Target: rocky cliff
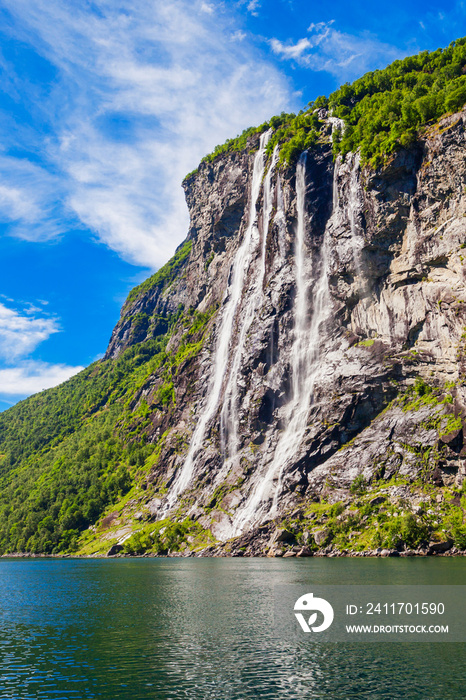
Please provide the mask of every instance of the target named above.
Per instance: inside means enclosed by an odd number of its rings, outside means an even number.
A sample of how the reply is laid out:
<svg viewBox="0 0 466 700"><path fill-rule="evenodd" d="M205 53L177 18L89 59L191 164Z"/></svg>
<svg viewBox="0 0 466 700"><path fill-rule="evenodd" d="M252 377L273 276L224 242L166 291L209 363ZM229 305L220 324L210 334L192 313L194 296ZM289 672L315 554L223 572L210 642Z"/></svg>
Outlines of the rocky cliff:
<svg viewBox="0 0 466 700"><path fill-rule="evenodd" d="M244 150L225 153L202 165L184 184L190 215L190 231L169 272L151 279L132 294L113 333L106 358L117 358L127 347L172 329L167 349L176 358L169 373L162 369L150 375L133 401L134 411L144 401L150 414L146 437L157 446L157 457L143 485L145 490L139 506L142 518L196 521L216 539L210 551L284 552L277 542L276 527L283 527L290 544L349 547L398 546L398 550L417 544L451 547L454 523L441 530L442 518L449 518L448 501L455 498L460 513L460 491L465 474L463 441L466 304L463 251L466 246L465 112L451 115L424 130L416 142L392 156L382 168L361 167L358 152L334 159L330 137L336 121L320 112L322 127L317 145L302 154L295 166L278 167L279 147L266 149L273 130L251 136ZM386 524L391 518L398 523L398 533Z"/></svg>

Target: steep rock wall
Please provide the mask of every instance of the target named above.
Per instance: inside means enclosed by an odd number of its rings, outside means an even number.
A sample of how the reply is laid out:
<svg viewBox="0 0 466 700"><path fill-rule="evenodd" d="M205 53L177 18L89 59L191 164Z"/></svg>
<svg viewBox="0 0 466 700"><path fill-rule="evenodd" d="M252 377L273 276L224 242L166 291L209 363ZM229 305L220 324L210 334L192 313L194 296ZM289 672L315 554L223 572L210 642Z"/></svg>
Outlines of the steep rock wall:
<svg viewBox="0 0 466 700"><path fill-rule="evenodd" d="M414 481L421 474L437 483L461 483L464 474L462 420L465 405L463 352L466 305L463 252L466 214L465 113L459 113L430 128L411 150L399 152L384 168L376 172L360 166L357 154L333 161L330 142L324 140L294 168L279 172L272 156L266 157L257 136L250 139L246 151L225 154L202 166L184 185L190 214L190 252L173 282L145 290L126 304L106 355L115 358L126 346L157 334L162 318L167 326L179 309L212 314L199 339L199 349L177 367L174 382L175 402L168 408L157 407L155 397L164 378L154 373L140 395L154 411L148 439L161 442L160 454L147 483L147 507L153 518L192 516L221 540L244 533L328 493L348 494L351 485L360 474L367 480L401 474ZM437 399L410 407L402 396L419 376L438 388ZM168 347L176 350L183 341L183 329L172 335ZM218 360L221 348L228 348L222 365ZM147 319L141 330L140 315Z"/></svg>

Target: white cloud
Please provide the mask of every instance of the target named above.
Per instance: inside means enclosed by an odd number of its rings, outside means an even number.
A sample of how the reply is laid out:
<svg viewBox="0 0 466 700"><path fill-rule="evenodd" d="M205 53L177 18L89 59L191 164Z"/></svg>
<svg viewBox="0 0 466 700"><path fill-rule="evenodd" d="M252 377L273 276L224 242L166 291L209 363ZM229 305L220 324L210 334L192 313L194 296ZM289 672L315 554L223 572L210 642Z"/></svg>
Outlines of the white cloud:
<svg viewBox="0 0 466 700"><path fill-rule="evenodd" d="M65 381L70 377L84 368L80 366L69 366L65 364L54 364L25 358L41 343L60 330L57 319L48 317L38 316L44 311L30 303L24 303L22 312L7 307L0 302L0 359L2 363L0 370L0 396L6 395L10 396L23 397L57 385Z"/></svg>
<svg viewBox="0 0 466 700"><path fill-rule="evenodd" d="M247 34L240 30L238 30L231 34L230 39L233 41L238 41L240 42L245 40L247 36Z"/></svg>
<svg viewBox="0 0 466 700"><path fill-rule="evenodd" d="M30 309L26 311L27 316L22 315L16 311L7 307L0 302L0 357L7 362L11 362L21 357L24 357L32 352L36 348L38 344L49 338L53 334L60 330L55 318L33 317L30 314Z"/></svg>
<svg viewBox="0 0 466 700"><path fill-rule="evenodd" d="M27 396L58 385L65 381L83 369L81 366L73 367L62 364L51 364L42 362L30 361L25 361L14 367L4 369L0 369L0 394L12 396Z"/></svg>
<svg viewBox="0 0 466 700"><path fill-rule="evenodd" d="M260 0L250 0L250 1L247 6L248 11L254 16L258 16L258 9L259 9L261 5Z"/></svg>
<svg viewBox="0 0 466 700"><path fill-rule="evenodd" d="M215 145L278 112L295 106L288 79L237 34L234 42L234 22L223 4L214 15L209 10L211 3L173 0L169 3L154 3L150 0L97 0L95 13L78 0L35 0L5 0L5 4L16 19L16 37L30 44L55 67L57 74L48 102L41 108L48 111L55 132L44 142L43 153L52 171L33 200L34 187L24 187L19 173L9 180L10 193L4 192L4 209L11 218L17 217L20 225L12 232L32 240L60 234L59 216L77 217L103 241L130 262L155 268L164 263L187 233L188 218L180 181ZM254 12L258 5L254 0L249 9ZM60 203L53 212L53 198ZM114 126L124 123L123 132Z"/></svg>
<svg viewBox="0 0 466 700"><path fill-rule="evenodd" d="M42 167L23 158L19 159L8 155L0 155L0 221L13 223L11 232L18 237L28 240L48 240L61 234L65 228L59 214L60 205L57 201L57 193L64 190L55 174L51 174Z"/></svg>
<svg viewBox="0 0 466 700"><path fill-rule="evenodd" d="M204 2L202 2L200 7L201 11L206 13L209 14L213 14L215 10L214 6L211 4Z"/></svg>
<svg viewBox="0 0 466 700"><path fill-rule="evenodd" d="M292 60L302 66L315 71L325 71L333 75L340 81L355 79L367 71L384 66L397 58L403 57L406 53L391 45L379 41L367 32L358 36L338 31L334 26L334 20L327 22L312 23L308 28L309 36L300 39L296 42L282 42L273 38L269 42L273 52L285 60Z"/></svg>
<svg viewBox="0 0 466 700"><path fill-rule="evenodd" d="M296 44L286 43L281 42L273 38L270 42L272 48L275 53L289 59L300 59L307 50L313 46L307 38L304 38L299 40Z"/></svg>
<svg viewBox="0 0 466 700"><path fill-rule="evenodd" d="M38 215L39 211L36 203L27 196L26 192L14 187L0 184L0 211L2 216L7 220L13 220L24 219L28 221L34 220Z"/></svg>
<svg viewBox="0 0 466 700"><path fill-rule="evenodd" d="M314 40L316 44L321 42L323 38L326 38L329 34L332 26L335 22L335 20L331 20L327 22L312 23L310 24L307 31L314 34Z"/></svg>

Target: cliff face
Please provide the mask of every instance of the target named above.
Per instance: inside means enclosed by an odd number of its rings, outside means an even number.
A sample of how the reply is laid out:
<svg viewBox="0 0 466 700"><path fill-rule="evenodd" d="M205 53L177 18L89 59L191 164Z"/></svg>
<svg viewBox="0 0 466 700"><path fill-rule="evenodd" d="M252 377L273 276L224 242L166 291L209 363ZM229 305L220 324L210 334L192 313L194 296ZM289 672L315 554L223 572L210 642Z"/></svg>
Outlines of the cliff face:
<svg viewBox="0 0 466 700"><path fill-rule="evenodd" d="M250 138L246 151L224 154L201 166L184 184L191 219L188 239L173 275L157 279L129 299L112 336L106 357L117 357L124 348L175 326L167 350L177 354L170 381L172 400L162 408L159 399L168 377L155 371L135 398L135 407L145 400L152 415L147 439L160 445L157 459L146 483L145 511L154 519L189 515L221 541L252 533L258 542L270 523L322 499L349 503L359 483L383 485L396 477L407 483L403 497L414 507L417 482L460 486L465 475L462 422L466 404L464 355L466 312L464 259L466 202L465 113L461 111L427 130L414 147L399 152L382 170L361 169L357 153L333 161L329 137L300 158L296 168L278 169L278 150L266 157L267 133Z"/></svg>

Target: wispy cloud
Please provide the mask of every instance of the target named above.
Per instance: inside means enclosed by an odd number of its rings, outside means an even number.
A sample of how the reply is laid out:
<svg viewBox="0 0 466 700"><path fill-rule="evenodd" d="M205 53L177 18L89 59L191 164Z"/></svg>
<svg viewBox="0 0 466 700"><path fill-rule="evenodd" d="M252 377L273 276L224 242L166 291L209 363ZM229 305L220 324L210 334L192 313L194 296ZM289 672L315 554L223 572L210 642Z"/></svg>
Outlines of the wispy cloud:
<svg viewBox="0 0 466 700"><path fill-rule="evenodd" d="M83 367L72 367L62 364L52 364L34 361L24 361L16 366L4 369L0 369L0 395L15 396L27 396L58 385L65 381L83 369Z"/></svg>
<svg viewBox="0 0 466 700"><path fill-rule="evenodd" d="M26 396L57 385L84 368L80 366L72 366L35 361L27 358L39 344L48 339L51 335L60 331L57 319L41 316L41 309L32 304L26 304L21 312L15 309L9 308L0 302L0 360L3 366L0 370L0 395L17 396Z"/></svg>
<svg viewBox="0 0 466 700"><path fill-rule="evenodd" d="M238 41L240 42L245 40L247 35L246 33L240 30L237 30L230 35L230 39L233 41Z"/></svg>
<svg viewBox="0 0 466 700"><path fill-rule="evenodd" d="M224 4L178 0L167 3L154 3L149 0L99 0L91 5L72 0L66 3L55 0L5 0L4 4L14 18L12 35L32 47L54 74L42 107L50 130L40 148L40 165L5 154L12 167L13 177L7 178L0 161L0 185L6 189L0 192L0 215L16 222L11 232L33 241L61 234L60 219L78 219L114 250L132 263L155 267L163 264L187 232L187 212L180 183L184 175L195 167L202 156L218 144L247 127L295 104L288 80L235 31L233 21ZM19 75L11 79L16 90L29 90ZM35 188L34 177L44 171L41 187ZM20 171L29 168L30 187ZM259 5L253 0L248 7L254 13Z"/></svg>
<svg viewBox="0 0 466 700"><path fill-rule="evenodd" d="M35 312L34 307L29 307L25 315L21 315L18 311L11 309L0 303L0 358L8 362L14 361L18 358L27 356L42 342L60 330L56 319L36 316L31 315Z"/></svg>
<svg viewBox="0 0 466 700"><path fill-rule="evenodd" d="M325 71L331 74L341 81L357 78L366 71L384 66L391 61L402 57L407 54L394 46L380 41L368 33L354 35L342 32L335 28L333 20L329 22L312 23L308 29L308 35L296 41L282 42L272 37L269 42L273 52L282 59L294 61L300 65L315 71Z"/></svg>
<svg viewBox="0 0 466 700"><path fill-rule="evenodd" d="M206 2L202 2L200 7L201 11L206 13L209 14L213 14L215 10L215 6L211 4Z"/></svg>
<svg viewBox="0 0 466 700"><path fill-rule="evenodd" d="M257 17L259 14L258 10L259 10L261 5L260 0L250 0L247 5L247 9L252 15Z"/></svg>
<svg viewBox="0 0 466 700"><path fill-rule="evenodd" d="M298 60L304 58L308 53L308 49L312 48L312 44L308 38L303 38L294 44L281 42L276 39L272 39L270 42L272 48L275 53L285 58Z"/></svg>
<svg viewBox="0 0 466 700"><path fill-rule="evenodd" d="M0 221L11 224L10 233L26 240L45 241L59 236L65 229L63 216L60 212L62 205L57 199L57 193L62 190L59 178L42 167L25 159L0 154Z"/></svg>

